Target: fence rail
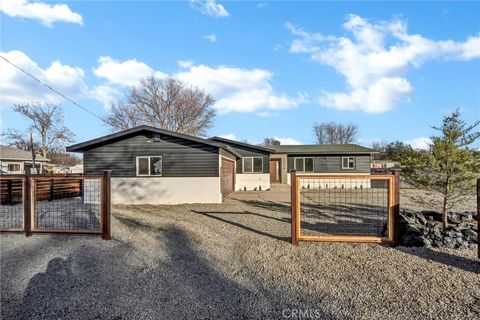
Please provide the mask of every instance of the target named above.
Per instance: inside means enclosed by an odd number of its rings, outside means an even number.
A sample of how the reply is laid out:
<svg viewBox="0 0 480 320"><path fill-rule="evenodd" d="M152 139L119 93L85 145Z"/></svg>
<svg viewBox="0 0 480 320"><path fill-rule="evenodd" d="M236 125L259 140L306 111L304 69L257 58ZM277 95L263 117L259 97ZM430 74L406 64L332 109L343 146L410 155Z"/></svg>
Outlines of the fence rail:
<svg viewBox="0 0 480 320"><path fill-rule="evenodd" d="M299 241L330 241L353 242L372 242L376 243L385 242L393 245L397 243L398 237L396 225L398 220L399 202L399 174L374 175L301 175L292 172L291 195L292 215L291 219L292 223L291 237L293 245L298 245Z"/></svg>
<svg viewBox="0 0 480 320"><path fill-rule="evenodd" d="M32 233L60 233L93 234L101 235L103 239L110 239L110 187L111 171L105 171L103 175L95 176L87 176L76 174L30 175L0 175L0 232L25 232L28 237Z"/></svg>

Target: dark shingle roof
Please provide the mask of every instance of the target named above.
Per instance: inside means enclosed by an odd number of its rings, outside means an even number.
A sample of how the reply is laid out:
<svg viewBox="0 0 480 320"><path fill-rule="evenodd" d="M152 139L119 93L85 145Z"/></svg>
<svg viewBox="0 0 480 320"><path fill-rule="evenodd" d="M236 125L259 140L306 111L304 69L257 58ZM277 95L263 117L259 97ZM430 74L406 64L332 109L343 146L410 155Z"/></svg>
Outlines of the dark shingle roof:
<svg viewBox="0 0 480 320"><path fill-rule="evenodd" d="M30 151L26 151L14 148L1 145L0 146L0 160L9 160L26 161L30 161L32 160L32 156ZM49 159L45 158L37 153L35 160L36 158L36 161L49 161Z"/></svg>
<svg viewBox="0 0 480 320"><path fill-rule="evenodd" d="M158 128L145 125L141 125L136 127L119 132L97 138L73 145L66 148L67 152L83 152L100 144L104 143L108 143L113 140L132 134L142 131L147 131L154 132L166 135L185 139L203 144L225 149L237 157L241 157L238 153L231 149L219 143L209 140L189 135Z"/></svg>
<svg viewBox="0 0 480 320"><path fill-rule="evenodd" d="M273 149L269 147L269 148L251 144L228 139L216 136L207 139L213 141L217 141L227 145L236 145L246 147L248 148L260 150L272 153L275 151Z"/></svg>
<svg viewBox="0 0 480 320"><path fill-rule="evenodd" d="M327 144L321 145L318 144L314 145L280 145L270 146L268 147L274 149L276 154L367 154L376 153L377 151L372 149L357 145L353 144Z"/></svg>

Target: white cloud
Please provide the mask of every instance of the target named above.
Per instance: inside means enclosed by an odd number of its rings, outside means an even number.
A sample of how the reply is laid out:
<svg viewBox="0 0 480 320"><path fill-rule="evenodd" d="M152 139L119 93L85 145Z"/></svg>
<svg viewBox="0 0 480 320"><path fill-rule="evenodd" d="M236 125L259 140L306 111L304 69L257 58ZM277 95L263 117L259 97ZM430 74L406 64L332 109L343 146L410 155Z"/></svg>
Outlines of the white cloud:
<svg viewBox="0 0 480 320"><path fill-rule="evenodd" d="M1 55L10 61L47 84L70 97L76 97L82 95L86 92L86 87L84 81L84 71L80 68L63 64L59 61L53 61L47 68L43 69L34 61L22 51L14 50L7 52L0 52ZM1 93L0 102L0 106L9 106L13 104L29 102L54 103L61 103L65 101L59 96L23 73L2 59L0 59L0 89Z"/></svg>
<svg viewBox="0 0 480 320"><path fill-rule="evenodd" d="M203 39L204 38L208 40L213 43L214 42L218 41L217 40L217 36L214 34L210 34L208 35L203 35Z"/></svg>
<svg viewBox="0 0 480 320"><path fill-rule="evenodd" d="M440 41L431 40L418 34L408 34L407 25L404 21L397 19L372 23L366 19L355 15L348 15L343 27L350 35L339 37L308 32L290 23L285 24L287 28L296 38L290 43L290 52L308 54L312 60L331 67L343 75L349 88L349 92L334 92L324 91L318 101L323 105L343 110L361 110L369 113L384 112L390 110L399 100L408 98L414 89L405 77L408 68L418 68L424 63L432 59L459 60L467 60L480 57L480 34L469 38L463 42L456 42L452 40Z"/></svg>
<svg viewBox="0 0 480 320"><path fill-rule="evenodd" d="M178 72L175 77L191 85L202 89L209 93L216 99L215 108L221 113L225 113L234 111L241 112L253 112L261 110L278 110L294 108L306 101L306 96L300 93L295 99L285 94L277 94L270 83L273 73L262 69L245 69L225 66L221 66L214 68L203 65L195 65L187 71Z"/></svg>
<svg viewBox="0 0 480 320"><path fill-rule="evenodd" d="M189 60L182 60L178 61L178 63L179 67L183 69L186 68L191 68L189 67L193 66L193 62Z"/></svg>
<svg viewBox="0 0 480 320"><path fill-rule="evenodd" d="M5 0L0 3L0 12L12 17L19 17L37 20L46 26L51 27L53 23L59 21L83 25L83 20L81 15L72 11L66 4L48 4L41 2L30 3L25 0Z"/></svg>
<svg viewBox="0 0 480 320"><path fill-rule="evenodd" d="M95 75L108 81L91 90L97 99L109 107L112 99L117 96L121 89L137 85L140 80L152 74L157 77L164 78L170 76L178 79L193 87L197 87L212 95L216 102L214 107L219 113L238 112L256 112L260 113L273 110L280 110L294 108L301 104L306 102L308 98L306 94L298 93L296 97L291 97L283 93L277 93L273 88L270 82L273 74L267 70L259 69L247 69L224 66L212 67L204 65L194 65L189 61L180 61L181 70L175 74L168 75L160 71L156 71L145 63L134 59L121 61L106 57L101 57L98 61L99 65L93 69Z"/></svg>
<svg viewBox="0 0 480 320"><path fill-rule="evenodd" d="M276 136L273 138L281 143L281 145L298 145L302 144L301 142L293 138L285 137L276 137Z"/></svg>
<svg viewBox="0 0 480 320"><path fill-rule="evenodd" d="M236 136L232 133L227 133L229 134L224 134L219 136L219 137L231 140L237 140Z"/></svg>
<svg viewBox="0 0 480 320"><path fill-rule="evenodd" d="M225 9L223 5L219 4L214 0L190 0L190 6L194 9L205 15L211 16L214 17L226 17L230 16L229 12Z"/></svg>
<svg viewBox="0 0 480 320"><path fill-rule="evenodd" d="M135 59L120 61L107 56L103 56L98 59L99 66L93 69L94 74L98 77L104 78L111 83L126 86L135 86L143 79L149 76L153 75L159 78L165 78L167 75L159 71L154 70L146 64Z"/></svg>
<svg viewBox="0 0 480 320"><path fill-rule="evenodd" d="M113 86L109 85L100 85L93 87L93 88L90 93L93 98L102 102L106 109L110 108L111 104L116 100L120 93L119 89Z"/></svg>
<svg viewBox="0 0 480 320"><path fill-rule="evenodd" d="M430 138L426 137L419 137L408 140L407 140L403 142L412 146L412 148L419 150L419 149L424 150L428 150L430 145L432 142L432 140Z"/></svg>

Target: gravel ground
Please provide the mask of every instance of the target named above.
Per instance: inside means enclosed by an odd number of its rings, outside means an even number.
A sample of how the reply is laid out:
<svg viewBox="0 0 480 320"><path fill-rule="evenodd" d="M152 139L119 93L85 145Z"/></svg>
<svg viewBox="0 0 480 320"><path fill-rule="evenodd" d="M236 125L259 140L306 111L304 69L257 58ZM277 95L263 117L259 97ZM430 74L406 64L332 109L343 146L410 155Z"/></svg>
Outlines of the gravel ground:
<svg viewBox="0 0 480 320"><path fill-rule="evenodd" d="M281 203L232 200L220 205L144 206L115 206L113 210L113 241L102 241L99 237L83 236L36 235L28 238L17 234L0 234L1 291L0 304L2 319L211 319L280 319L285 318L320 319L404 319L474 319L480 317L480 264L475 250L450 250L395 248L379 245L328 243L303 243L297 248L289 244L290 227L288 205Z"/></svg>

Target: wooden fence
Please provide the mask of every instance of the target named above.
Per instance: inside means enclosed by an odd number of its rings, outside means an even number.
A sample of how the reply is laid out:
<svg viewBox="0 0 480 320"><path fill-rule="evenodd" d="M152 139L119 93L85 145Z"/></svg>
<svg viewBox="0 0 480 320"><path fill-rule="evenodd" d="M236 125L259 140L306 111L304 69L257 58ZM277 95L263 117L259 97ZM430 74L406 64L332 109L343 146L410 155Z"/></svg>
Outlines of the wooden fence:
<svg viewBox="0 0 480 320"><path fill-rule="evenodd" d="M480 260L480 178L478 178L477 181L476 191L477 199L477 255Z"/></svg>
<svg viewBox="0 0 480 320"><path fill-rule="evenodd" d="M387 243L391 245L397 244L399 236L397 228L399 213L399 172L382 175L305 175L292 172L291 177L291 240L293 245L298 245L299 241L322 241Z"/></svg>
<svg viewBox="0 0 480 320"><path fill-rule="evenodd" d="M75 174L21 175L0 175L0 232L25 232L28 237L33 233L60 233L93 234L101 235L103 239L109 240L111 232L110 222L111 192L110 188L111 172L106 170L103 175L95 176L87 176Z"/></svg>

